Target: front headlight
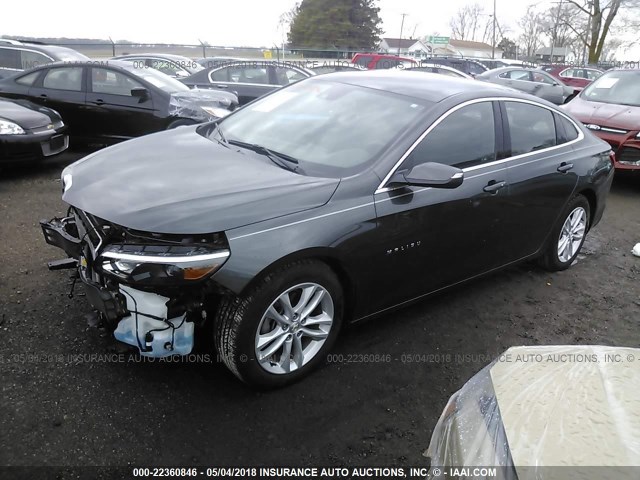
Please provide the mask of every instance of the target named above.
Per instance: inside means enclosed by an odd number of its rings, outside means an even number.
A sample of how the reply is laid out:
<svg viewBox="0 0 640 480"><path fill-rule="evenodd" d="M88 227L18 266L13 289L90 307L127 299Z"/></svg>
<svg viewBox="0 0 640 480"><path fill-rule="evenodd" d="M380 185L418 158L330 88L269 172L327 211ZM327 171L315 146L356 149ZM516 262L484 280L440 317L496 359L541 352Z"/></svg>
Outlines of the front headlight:
<svg viewBox="0 0 640 480"><path fill-rule="evenodd" d="M17 124L8 120L4 119L0 119L0 135L14 135L25 134L24 129Z"/></svg>
<svg viewBox="0 0 640 480"><path fill-rule="evenodd" d="M113 276L126 283L153 285L179 285L204 279L217 271L226 261L230 255L229 249L220 249L212 250L206 247L151 245L140 245L122 244L107 246L101 253L97 263L98 267L104 274Z"/></svg>
<svg viewBox="0 0 640 480"><path fill-rule="evenodd" d="M231 112L227 110L222 108L216 107L208 107L202 106L201 109L210 115L220 118L227 116L227 115Z"/></svg>
<svg viewBox="0 0 640 480"><path fill-rule="evenodd" d="M635 138L638 139L640 139L640 132L637 134L636 134Z"/></svg>

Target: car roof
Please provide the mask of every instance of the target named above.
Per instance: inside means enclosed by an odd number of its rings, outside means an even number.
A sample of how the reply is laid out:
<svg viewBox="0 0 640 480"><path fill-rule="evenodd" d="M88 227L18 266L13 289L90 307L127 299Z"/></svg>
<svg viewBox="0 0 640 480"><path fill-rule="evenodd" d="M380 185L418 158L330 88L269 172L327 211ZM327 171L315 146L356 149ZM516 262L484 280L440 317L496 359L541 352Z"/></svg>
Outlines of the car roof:
<svg viewBox="0 0 640 480"><path fill-rule="evenodd" d="M61 46L49 45L45 45L25 42L15 43L6 43L2 42L4 43L0 43L0 48L6 48L22 50L31 50L41 52L49 55L54 57L61 53L66 53L64 54L72 53L84 57L88 59L85 55L71 48Z"/></svg>
<svg viewBox="0 0 640 480"><path fill-rule="evenodd" d="M293 62L258 59L245 59L243 60L239 60L228 62L210 67L208 67L205 71L209 72L210 71L237 65L251 65L255 64L257 66L272 66L290 68L296 68L312 75L316 74L312 69L299 65L294 60Z"/></svg>
<svg viewBox="0 0 640 480"><path fill-rule="evenodd" d="M185 56L178 55L174 54L160 53L152 53L146 52L148 53L131 53L124 55L119 55L111 58L116 59L123 59L137 57L154 57L167 59L172 60L188 60L191 62L192 60Z"/></svg>
<svg viewBox="0 0 640 480"><path fill-rule="evenodd" d="M369 70L365 72L337 72L332 74L330 79L324 76L317 76L318 81L333 81L410 96L436 103L457 94L476 94L477 98L496 96L507 96L521 98L521 94L515 90L495 84L469 80L465 78L456 78L439 74L418 71L408 76L403 71L393 70Z"/></svg>

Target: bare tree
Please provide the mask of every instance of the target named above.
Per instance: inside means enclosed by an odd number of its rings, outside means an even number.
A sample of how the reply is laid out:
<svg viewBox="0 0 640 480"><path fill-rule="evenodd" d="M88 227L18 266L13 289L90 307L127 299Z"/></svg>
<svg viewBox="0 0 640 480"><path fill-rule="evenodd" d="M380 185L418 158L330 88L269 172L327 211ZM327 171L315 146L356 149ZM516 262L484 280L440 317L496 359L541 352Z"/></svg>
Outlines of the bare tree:
<svg viewBox="0 0 640 480"><path fill-rule="evenodd" d="M530 5L527 9L526 13L518 22L521 32L519 39L522 49L529 61L535 56L535 53L542 44L541 37L544 33L543 18L541 13L537 12L534 5Z"/></svg>
<svg viewBox="0 0 640 480"><path fill-rule="evenodd" d="M586 31L580 31L581 29L574 27L574 20L566 22L567 27L573 31L588 50L588 63L595 63L599 61L602 55L612 23L618 15L621 9L628 8L637 7L640 2L637 0L565 0L575 8L575 13L574 17L581 16L587 20L587 26Z"/></svg>
<svg viewBox="0 0 640 480"><path fill-rule="evenodd" d="M484 14L483 7L477 3L467 5L459 10L454 17L452 17L449 23L453 38L460 40L476 40L476 36L479 32L480 22L479 17Z"/></svg>

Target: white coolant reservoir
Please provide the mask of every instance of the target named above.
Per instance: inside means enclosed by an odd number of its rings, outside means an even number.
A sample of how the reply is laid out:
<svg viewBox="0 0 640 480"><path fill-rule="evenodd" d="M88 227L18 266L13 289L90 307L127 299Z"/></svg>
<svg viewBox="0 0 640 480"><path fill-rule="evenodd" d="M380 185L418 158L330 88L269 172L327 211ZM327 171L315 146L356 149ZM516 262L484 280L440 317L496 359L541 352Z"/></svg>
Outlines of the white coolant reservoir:
<svg viewBox="0 0 640 480"><path fill-rule="evenodd" d="M186 355L190 353L193 347L194 335L194 322L187 322L184 315L167 320L167 303L169 298L149 292L140 291L120 284L120 291L126 299L128 311L132 313L120 321L114 333L114 337L122 342L139 348L141 355L151 357L163 357L173 355Z"/></svg>

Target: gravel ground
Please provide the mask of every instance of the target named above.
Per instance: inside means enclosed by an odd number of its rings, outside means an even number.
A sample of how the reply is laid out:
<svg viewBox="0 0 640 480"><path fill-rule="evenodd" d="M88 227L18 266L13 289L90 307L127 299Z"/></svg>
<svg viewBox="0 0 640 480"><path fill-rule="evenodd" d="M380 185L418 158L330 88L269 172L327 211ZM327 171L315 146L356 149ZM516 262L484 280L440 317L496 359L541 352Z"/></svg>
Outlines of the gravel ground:
<svg viewBox="0 0 640 480"><path fill-rule="evenodd" d="M431 431L449 396L489 361L511 345L566 344L600 344L638 347L640 340L640 259L631 255L632 246L640 240L640 177L616 178L602 222L591 233L577 264L564 273L550 274L526 263L346 330L337 344L329 365L292 387L269 393L253 392L241 384L212 356L201 355L198 362L143 362L123 351L109 335L87 324L88 305L80 287L70 300L68 272L48 272L45 261L60 258L60 251L44 243L37 220L63 214L59 178L60 170L79 155L67 154L34 168L0 172L0 348L2 399L0 414L0 465L269 465L413 465L425 463L421 455L429 443Z"/></svg>

